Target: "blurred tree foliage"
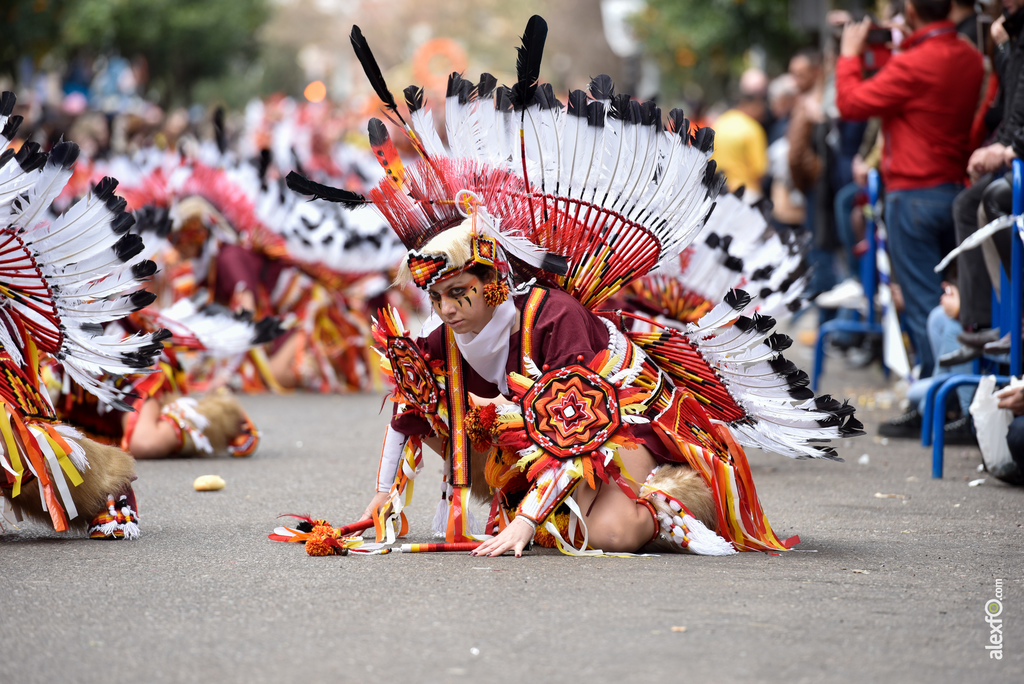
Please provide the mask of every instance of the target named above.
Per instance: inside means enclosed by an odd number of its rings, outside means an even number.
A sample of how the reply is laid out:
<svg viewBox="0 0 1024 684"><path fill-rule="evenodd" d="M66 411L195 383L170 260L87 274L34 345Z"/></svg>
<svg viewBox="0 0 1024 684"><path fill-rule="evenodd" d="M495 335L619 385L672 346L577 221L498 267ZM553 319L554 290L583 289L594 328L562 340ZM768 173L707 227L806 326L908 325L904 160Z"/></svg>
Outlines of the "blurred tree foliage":
<svg viewBox="0 0 1024 684"><path fill-rule="evenodd" d="M258 31L270 15L269 0L3 0L0 4L0 25L4 25L4 35L0 43L0 72L14 76L18 60L27 55L37 63L48 55L68 60L80 55L96 56L117 54L130 59L145 58L149 75L148 88L163 104L189 102L198 83L239 75L260 56Z"/></svg>
<svg viewBox="0 0 1024 684"><path fill-rule="evenodd" d="M655 58L662 70L662 89L669 98L680 95L687 84L696 83L702 88L707 102L729 96L728 87L746 66L744 58L749 47L757 45L764 49L770 71L784 70L789 57L797 50L807 44L808 37L790 26L789 3L784 0L647 0L647 7L636 17L635 26L648 54Z"/></svg>

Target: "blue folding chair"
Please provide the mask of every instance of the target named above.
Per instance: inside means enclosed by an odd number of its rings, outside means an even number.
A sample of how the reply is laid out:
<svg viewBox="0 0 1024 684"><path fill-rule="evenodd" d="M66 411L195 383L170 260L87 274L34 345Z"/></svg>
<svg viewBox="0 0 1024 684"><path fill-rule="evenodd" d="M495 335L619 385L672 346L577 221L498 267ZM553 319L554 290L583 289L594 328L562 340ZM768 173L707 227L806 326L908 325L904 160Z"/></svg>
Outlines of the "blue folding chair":
<svg viewBox="0 0 1024 684"><path fill-rule="evenodd" d="M821 324L815 347L814 364L811 385L813 392L818 393L820 378L824 371L825 349L826 340L832 333L845 332L882 335L882 324L876 318L874 303L878 279L876 255L878 247L877 243L875 213L880 192L880 180L878 172L872 168L868 176L868 190L869 210L865 212L866 224L865 230L869 248L860 261L860 277L867 302L867 320L846 320L834 319Z"/></svg>
<svg viewBox="0 0 1024 684"><path fill-rule="evenodd" d="M1021 330L1024 293L1022 286L1024 271L1024 245L1019 225L1015 223L1010 229L1018 232L1011 237L1011 274L1001 274L1001 288L1002 298L998 306L1000 331L1009 330L1011 341L1009 364L1009 375L996 375L997 384L1007 384L1012 376L1021 377ZM931 441L932 451L932 478L942 478L944 463L944 444L945 408L950 392L963 385L977 385L983 376L979 374L957 374L951 376L941 383L934 383L926 395L923 415L922 442L925 447ZM1013 162L1012 186L1013 194L1012 215L1019 218L1024 211L1024 162L1016 158ZM993 306L993 317L998 310ZM1001 359L988 359L998 363Z"/></svg>

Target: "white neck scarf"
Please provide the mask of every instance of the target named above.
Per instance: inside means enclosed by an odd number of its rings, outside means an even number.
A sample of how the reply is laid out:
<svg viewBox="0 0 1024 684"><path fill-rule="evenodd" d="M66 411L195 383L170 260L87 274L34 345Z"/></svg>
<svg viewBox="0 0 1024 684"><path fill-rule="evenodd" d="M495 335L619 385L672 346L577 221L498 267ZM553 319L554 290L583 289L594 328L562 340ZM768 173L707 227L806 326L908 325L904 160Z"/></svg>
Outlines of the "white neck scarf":
<svg viewBox="0 0 1024 684"><path fill-rule="evenodd" d="M496 385L503 394L508 392L506 369L510 344L510 336L515 323L517 310L511 297L495 308L491 319L479 333L458 334L454 335L462 356L482 378Z"/></svg>

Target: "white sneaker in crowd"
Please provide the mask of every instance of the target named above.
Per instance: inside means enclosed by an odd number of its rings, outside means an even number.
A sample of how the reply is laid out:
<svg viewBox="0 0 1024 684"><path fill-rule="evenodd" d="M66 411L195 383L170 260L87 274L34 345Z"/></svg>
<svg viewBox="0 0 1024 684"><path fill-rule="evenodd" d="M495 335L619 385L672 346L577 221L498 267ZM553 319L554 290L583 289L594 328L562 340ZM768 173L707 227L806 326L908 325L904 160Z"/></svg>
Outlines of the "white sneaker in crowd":
<svg viewBox="0 0 1024 684"><path fill-rule="evenodd" d="M836 309L840 308L855 309L865 314L867 310L867 301L863 287L858 279L848 278L840 283L830 290L820 294L813 300L815 305L824 309Z"/></svg>

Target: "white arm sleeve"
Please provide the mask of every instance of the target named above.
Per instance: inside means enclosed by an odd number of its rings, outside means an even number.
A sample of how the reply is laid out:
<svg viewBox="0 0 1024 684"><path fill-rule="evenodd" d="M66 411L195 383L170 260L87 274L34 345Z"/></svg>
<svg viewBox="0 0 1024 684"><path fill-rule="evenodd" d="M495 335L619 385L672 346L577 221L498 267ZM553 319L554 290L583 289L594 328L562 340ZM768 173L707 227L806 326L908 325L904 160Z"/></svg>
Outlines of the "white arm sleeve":
<svg viewBox="0 0 1024 684"><path fill-rule="evenodd" d="M382 448L380 462L377 475L376 492L388 492L394 482L407 438L407 436L388 426Z"/></svg>

